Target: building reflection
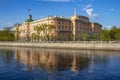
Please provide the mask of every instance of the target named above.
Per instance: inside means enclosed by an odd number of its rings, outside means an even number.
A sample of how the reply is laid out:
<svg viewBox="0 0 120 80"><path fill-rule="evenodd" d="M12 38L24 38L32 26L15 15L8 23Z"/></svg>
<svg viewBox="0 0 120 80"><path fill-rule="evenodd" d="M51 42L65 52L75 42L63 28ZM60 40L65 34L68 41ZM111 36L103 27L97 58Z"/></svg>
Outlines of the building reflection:
<svg viewBox="0 0 120 80"><path fill-rule="evenodd" d="M18 62L22 63L27 66L28 71L29 70L32 70L37 67L42 70L47 70L49 72L61 70L71 70L72 72L76 72L80 70L86 69L90 72L92 72L94 67L95 67L95 64L100 63L98 64L106 65L107 62L109 62L109 58L110 58L109 54L105 54L105 52L97 51L98 52L94 51L89 51L83 50L79 51L71 50L72 51L66 50L59 50L61 51L54 50L36 49L15 49L15 58L17 61Z"/></svg>
<svg viewBox="0 0 120 80"><path fill-rule="evenodd" d="M48 51L42 50L32 50L24 49L20 50L16 49L15 54L15 59L19 62L23 63L28 66L26 67L29 69L35 69L33 68L38 67L42 69L47 69L48 71L61 70L67 70L69 69L73 71L74 72L75 72L81 69L88 67L89 63L89 61L90 61L88 56L82 56L77 53L71 54L69 52L59 51L61 52L54 51L50 50L52 51L46 50Z"/></svg>

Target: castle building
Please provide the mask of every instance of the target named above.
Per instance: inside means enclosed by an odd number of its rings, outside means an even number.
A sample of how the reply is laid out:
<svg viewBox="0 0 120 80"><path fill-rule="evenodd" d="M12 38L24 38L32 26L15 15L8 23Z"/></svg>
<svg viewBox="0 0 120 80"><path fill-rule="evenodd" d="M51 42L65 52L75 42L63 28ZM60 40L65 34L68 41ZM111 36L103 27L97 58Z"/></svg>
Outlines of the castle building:
<svg viewBox="0 0 120 80"><path fill-rule="evenodd" d="M75 12L74 15L69 18L60 17L54 16L50 17L52 16L49 16L45 18L37 20L33 20L32 17L32 15L29 15L28 19L22 24L17 26L16 29L17 34L16 36L18 40L32 40L32 34L36 32L34 29L36 26L39 26L43 24L52 25L54 25L55 29L53 30L51 34L53 35L55 39L60 40L87 40L88 36L89 38L93 38L93 37L98 40L99 40L100 34L101 28L102 30L102 25L98 23L94 22L90 22L88 17L79 15L78 16ZM42 33L41 36L44 36L44 33Z"/></svg>

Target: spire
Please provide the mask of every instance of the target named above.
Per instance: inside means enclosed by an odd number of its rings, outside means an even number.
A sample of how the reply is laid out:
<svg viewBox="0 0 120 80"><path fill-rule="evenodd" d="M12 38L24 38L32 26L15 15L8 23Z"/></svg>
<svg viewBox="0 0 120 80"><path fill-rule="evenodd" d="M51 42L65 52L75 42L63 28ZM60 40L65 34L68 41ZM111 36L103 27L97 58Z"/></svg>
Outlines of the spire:
<svg viewBox="0 0 120 80"><path fill-rule="evenodd" d="M31 14L31 9L28 9L28 13Z"/></svg>
<svg viewBox="0 0 120 80"><path fill-rule="evenodd" d="M28 9L29 16L28 19L32 19L31 10L32 9Z"/></svg>
<svg viewBox="0 0 120 80"><path fill-rule="evenodd" d="M32 9L28 9L28 11L29 15L27 20L24 22L32 22L33 20L32 21L32 16L30 12L31 10Z"/></svg>
<svg viewBox="0 0 120 80"><path fill-rule="evenodd" d="M28 19L32 19L32 15L30 14L28 18Z"/></svg>
<svg viewBox="0 0 120 80"><path fill-rule="evenodd" d="M76 7L74 10L74 16L78 15L76 13Z"/></svg>

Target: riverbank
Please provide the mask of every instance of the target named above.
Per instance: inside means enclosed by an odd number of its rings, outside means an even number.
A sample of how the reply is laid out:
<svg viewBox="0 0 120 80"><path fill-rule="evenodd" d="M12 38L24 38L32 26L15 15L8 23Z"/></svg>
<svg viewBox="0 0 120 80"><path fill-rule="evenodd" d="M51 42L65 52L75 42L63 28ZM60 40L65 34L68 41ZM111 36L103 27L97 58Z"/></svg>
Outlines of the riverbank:
<svg viewBox="0 0 120 80"><path fill-rule="evenodd" d="M61 42L63 43L57 42L0 42L0 46L15 47L26 47L41 48L47 48L62 49L74 49L78 50L82 49L83 51L83 49L88 50L111 50L114 51L112 50L117 51L119 50L120 52L120 43L115 43L114 41L114 43L110 41L111 42L102 42L98 41L100 42L94 41L89 41L91 42L86 41L82 41L80 42Z"/></svg>

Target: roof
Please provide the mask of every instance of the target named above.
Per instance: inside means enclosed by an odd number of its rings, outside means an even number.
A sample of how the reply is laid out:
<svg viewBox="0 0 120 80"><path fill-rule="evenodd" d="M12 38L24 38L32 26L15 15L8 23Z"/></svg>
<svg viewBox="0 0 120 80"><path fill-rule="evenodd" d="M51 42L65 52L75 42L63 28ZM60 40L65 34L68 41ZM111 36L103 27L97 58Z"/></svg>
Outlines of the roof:
<svg viewBox="0 0 120 80"><path fill-rule="evenodd" d="M24 22L32 22L34 20L30 19L28 19Z"/></svg>

